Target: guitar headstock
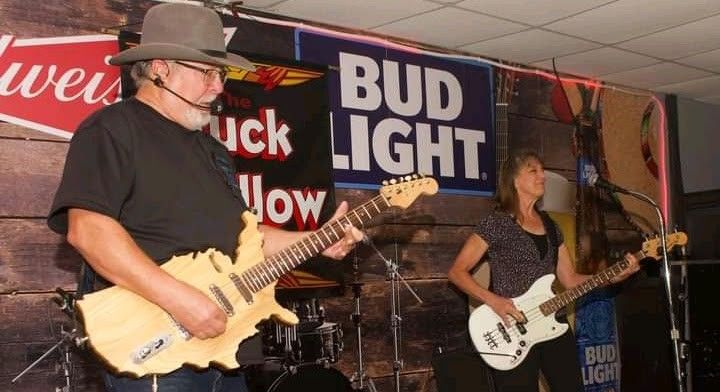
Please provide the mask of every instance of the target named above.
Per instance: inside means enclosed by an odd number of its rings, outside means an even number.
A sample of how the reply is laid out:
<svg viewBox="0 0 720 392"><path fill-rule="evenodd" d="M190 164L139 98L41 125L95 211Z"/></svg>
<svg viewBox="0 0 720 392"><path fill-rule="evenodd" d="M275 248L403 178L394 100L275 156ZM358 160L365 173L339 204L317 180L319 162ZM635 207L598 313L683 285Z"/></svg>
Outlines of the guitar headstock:
<svg viewBox="0 0 720 392"><path fill-rule="evenodd" d="M390 205L403 208L407 208L418 197L423 194L432 195L438 191L438 186L437 182L434 178L416 174L413 174L396 179L392 179L388 181L383 181L383 185L380 189L380 193L383 195Z"/></svg>
<svg viewBox="0 0 720 392"><path fill-rule="evenodd" d="M517 83L518 79L516 73L513 69L497 67L495 74L495 101L496 105L501 104L509 105L513 96L516 94L517 88Z"/></svg>
<svg viewBox="0 0 720 392"><path fill-rule="evenodd" d="M659 237L646 240L642 245L642 251L645 257L651 257L655 259L660 259L662 256L661 240ZM687 244L688 236L683 232L675 232L666 236L666 240L668 251L677 246L682 246Z"/></svg>

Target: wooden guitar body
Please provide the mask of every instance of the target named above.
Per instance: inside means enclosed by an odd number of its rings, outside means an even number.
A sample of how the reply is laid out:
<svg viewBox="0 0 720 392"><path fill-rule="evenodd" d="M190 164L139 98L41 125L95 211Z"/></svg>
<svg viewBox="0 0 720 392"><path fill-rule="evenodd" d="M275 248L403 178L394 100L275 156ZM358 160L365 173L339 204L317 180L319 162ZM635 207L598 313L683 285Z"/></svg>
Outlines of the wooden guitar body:
<svg viewBox="0 0 720 392"><path fill-rule="evenodd" d="M280 306L275 299L274 282L253 295L252 304L247 303L230 278L231 272L239 276L242 272L263 261L262 244L262 234L258 231L256 217L247 211L242 215L246 225L240 236L240 245L235 265L225 254L213 249L200 253L176 256L161 266L168 273L200 290L211 298L216 299L216 294L209 288L214 284L226 297L233 308L228 317L226 332L218 337L204 340L192 338L160 307L129 291L116 286L86 295L76 305L80 312L90 344L112 368L140 376L151 373L169 373L186 363L201 368L208 367L211 363L230 369L239 367L235 355L239 343L257 333L256 324L272 316L287 324L296 324L298 320L294 313ZM142 350L148 350L147 355L142 354Z"/></svg>

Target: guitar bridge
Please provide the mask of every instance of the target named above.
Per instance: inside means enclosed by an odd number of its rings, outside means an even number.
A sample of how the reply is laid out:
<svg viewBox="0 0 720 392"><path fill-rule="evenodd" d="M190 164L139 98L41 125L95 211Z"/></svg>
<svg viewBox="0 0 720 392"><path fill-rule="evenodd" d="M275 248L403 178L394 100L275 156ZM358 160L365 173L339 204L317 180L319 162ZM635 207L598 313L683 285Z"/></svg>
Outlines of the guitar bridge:
<svg viewBox="0 0 720 392"><path fill-rule="evenodd" d="M155 339L154 339L141 347L134 352L131 357L132 361L136 364L141 364L159 352L167 348L171 344L172 340L171 335L162 335Z"/></svg>

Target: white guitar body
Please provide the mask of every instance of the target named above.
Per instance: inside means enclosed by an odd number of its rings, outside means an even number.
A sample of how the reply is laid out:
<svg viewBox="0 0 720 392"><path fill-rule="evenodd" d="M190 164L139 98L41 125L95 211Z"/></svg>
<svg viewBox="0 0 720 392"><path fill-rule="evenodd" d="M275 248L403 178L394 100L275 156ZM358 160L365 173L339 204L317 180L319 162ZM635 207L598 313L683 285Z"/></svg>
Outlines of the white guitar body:
<svg viewBox="0 0 720 392"><path fill-rule="evenodd" d="M535 282L525 294L512 299L517 308L524 314L528 322L523 325L514 321L509 327L505 327L501 318L487 305L480 306L471 313L469 320L469 332L475 348L489 366L499 370L511 370L520 364L526 357L531 348L537 343L553 339L565 333L569 326L564 323L557 322L554 312L546 316L541 313L539 305L554 297L551 286L555 278L551 273L542 277Z"/></svg>

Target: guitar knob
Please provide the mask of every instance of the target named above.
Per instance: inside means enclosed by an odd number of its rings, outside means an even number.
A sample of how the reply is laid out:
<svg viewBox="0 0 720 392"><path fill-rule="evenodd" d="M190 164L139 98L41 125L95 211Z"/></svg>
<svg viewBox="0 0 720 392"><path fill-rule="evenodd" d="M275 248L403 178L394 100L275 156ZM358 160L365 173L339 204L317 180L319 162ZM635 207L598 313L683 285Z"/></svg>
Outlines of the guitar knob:
<svg viewBox="0 0 720 392"><path fill-rule="evenodd" d="M522 354L522 350L518 350L520 349L516 350L516 352L515 352L517 356L520 356Z"/></svg>
<svg viewBox="0 0 720 392"><path fill-rule="evenodd" d="M524 341L520 341L519 344L521 347L525 347L526 346L526 342Z"/></svg>

